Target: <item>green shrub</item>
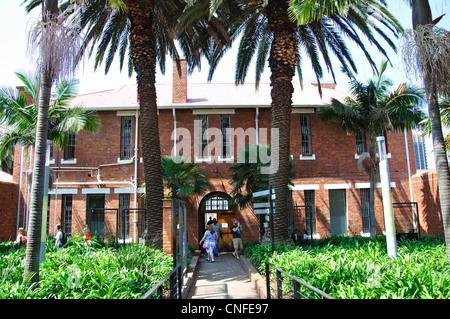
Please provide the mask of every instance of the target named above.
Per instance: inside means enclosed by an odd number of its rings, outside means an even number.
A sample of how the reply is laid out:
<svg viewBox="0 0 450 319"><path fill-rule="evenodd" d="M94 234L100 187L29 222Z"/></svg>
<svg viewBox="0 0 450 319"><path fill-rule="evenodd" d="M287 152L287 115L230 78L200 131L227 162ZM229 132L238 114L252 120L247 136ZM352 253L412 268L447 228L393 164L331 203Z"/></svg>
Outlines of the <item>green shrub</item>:
<svg viewBox="0 0 450 319"><path fill-rule="evenodd" d="M134 299L138 298L170 272L172 268L172 258L161 251L137 244L132 244L117 248L104 246L96 243L88 247L81 238L67 242L66 248L57 249L51 244L47 245L46 257L40 268L40 277L39 286L35 289L25 289L26 283L22 280L24 265L25 247L16 247L9 243L0 243L0 267L1 271L0 284L0 298L42 298L71 299L112 298L117 299L121 298Z"/></svg>
<svg viewBox="0 0 450 319"><path fill-rule="evenodd" d="M339 236L320 240L315 242L313 247L277 246L273 254L270 245L255 245L244 251L251 261L264 273L264 264L266 260L298 278L336 298L356 299L383 298L450 298L450 267L448 263L444 239L429 237L424 237L421 242L404 238L398 241L398 259L391 259L387 256L385 236L378 236L374 239L366 238L360 236L344 237Z"/></svg>

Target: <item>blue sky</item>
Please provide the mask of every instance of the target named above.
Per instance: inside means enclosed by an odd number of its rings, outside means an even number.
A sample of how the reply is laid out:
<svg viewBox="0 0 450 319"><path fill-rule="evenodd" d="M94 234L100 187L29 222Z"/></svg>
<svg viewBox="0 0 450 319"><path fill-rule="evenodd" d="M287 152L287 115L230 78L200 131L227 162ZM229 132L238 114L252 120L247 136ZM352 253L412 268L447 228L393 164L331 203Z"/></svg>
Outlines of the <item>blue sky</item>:
<svg viewBox="0 0 450 319"><path fill-rule="evenodd" d="M32 19L36 19L38 12L28 15L24 14L24 8L20 5L24 0L2 0L2 10L0 10L0 41L2 48L0 52L0 86L15 86L21 84L13 73L20 70L30 71L34 69L33 63L27 58L26 51L27 32L30 27ZM88 61L78 73L80 81L80 93L88 93L117 87L121 85L135 83L135 76L128 78L126 70L121 74L117 63L112 66L109 74L105 76L102 65L95 73L93 69L93 64ZM219 64L212 82L234 83L234 73L236 44L233 50L229 51ZM388 0L388 8L406 29L411 28L411 10L403 0ZM403 69L401 59L393 50L387 49L393 66L387 69L386 75L393 80L395 86L408 80ZM430 0L434 18L448 12L437 26L450 30L450 3L442 0ZM366 60L359 51L349 44L353 56L358 68L358 78L363 81L373 76L372 71ZM188 81L193 83L206 82L208 66L204 62L202 72L195 71ZM336 62L335 72L337 76L337 89L347 90L347 78L339 72L340 68ZM172 68L169 60L165 77L158 70L157 81L161 83L171 83ZM308 70L309 61L305 58L304 71L305 83L315 79ZM377 53L377 48L367 48L373 52L372 56L378 65L383 57ZM246 80L248 82L254 82L254 73L252 67ZM263 76L262 81L269 81L270 73L268 67ZM332 80L329 75L324 80Z"/></svg>

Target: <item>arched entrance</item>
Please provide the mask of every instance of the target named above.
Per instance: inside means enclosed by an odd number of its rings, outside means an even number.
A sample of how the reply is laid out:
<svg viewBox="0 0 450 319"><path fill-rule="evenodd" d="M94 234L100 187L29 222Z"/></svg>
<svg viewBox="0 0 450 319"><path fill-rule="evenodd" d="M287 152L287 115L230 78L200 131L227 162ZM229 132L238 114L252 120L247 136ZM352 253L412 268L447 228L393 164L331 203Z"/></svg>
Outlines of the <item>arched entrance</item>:
<svg viewBox="0 0 450 319"><path fill-rule="evenodd" d="M202 238L209 220L216 218L218 222L222 227L222 238L219 239L219 251L233 251L233 244L231 228L233 220L236 216L236 209L229 203L230 196L225 193L219 192L214 192L205 196L200 203L199 210L199 224L200 238Z"/></svg>

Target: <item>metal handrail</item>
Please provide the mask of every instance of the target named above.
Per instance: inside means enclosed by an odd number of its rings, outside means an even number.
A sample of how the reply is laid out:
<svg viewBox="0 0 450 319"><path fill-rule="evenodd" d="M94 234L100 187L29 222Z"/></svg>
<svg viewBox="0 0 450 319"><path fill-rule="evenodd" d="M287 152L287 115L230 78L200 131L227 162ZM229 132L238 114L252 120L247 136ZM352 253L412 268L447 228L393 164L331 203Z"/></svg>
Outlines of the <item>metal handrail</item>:
<svg viewBox="0 0 450 319"><path fill-rule="evenodd" d="M142 296L140 299L147 299L156 291L158 292L157 299L161 299L163 294L163 284L168 280L170 280L170 299L180 299L181 297L181 271L180 273L181 268L181 264L178 264L171 272L162 279ZM177 275L175 280L177 281L177 291L175 291L174 275Z"/></svg>
<svg viewBox="0 0 450 319"><path fill-rule="evenodd" d="M281 285L282 281L281 274L282 274L292 279L294 284L294 299L300 299L300 295L299 291L300 285L301 285L311 290L319 295L325 299L336 299L315 287L310 285L296 277L286 272L267 261L265 262L266 270L266 279L267 295L267 299L271 299L270 273L270 267L272 267L276 270L277 278L277 295L278 299L282 299L282 289Z"/></svg>

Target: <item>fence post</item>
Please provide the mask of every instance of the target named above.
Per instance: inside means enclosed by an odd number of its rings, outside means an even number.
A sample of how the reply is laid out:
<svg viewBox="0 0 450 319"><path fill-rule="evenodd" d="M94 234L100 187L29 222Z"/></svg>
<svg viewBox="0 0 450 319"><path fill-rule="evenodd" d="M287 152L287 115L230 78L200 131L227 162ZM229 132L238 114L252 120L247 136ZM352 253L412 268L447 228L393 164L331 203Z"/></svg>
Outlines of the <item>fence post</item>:
<svg viewBox="0 0 450 319"><path fill-rule="evenodd" d="M282 278L281 273L277 268L276 272L277 288L277 297L278 299L282 299L282 283L283 279Z"/></svg>
<svg viewBox="0 0 450 319"><path fill-rule="evenodd" d="M271 299L270 281L270 267L268 263L266 261L265 265L266 267L266 285L267 295L267 299Z"/></svg>

